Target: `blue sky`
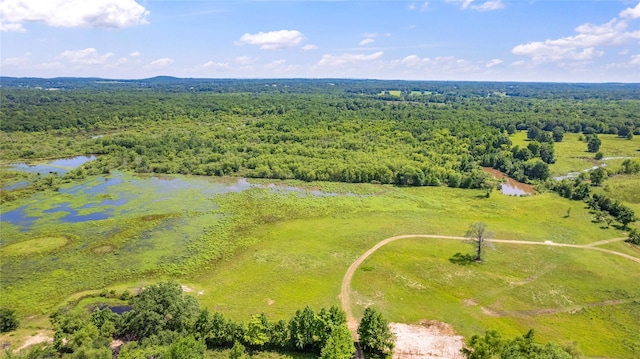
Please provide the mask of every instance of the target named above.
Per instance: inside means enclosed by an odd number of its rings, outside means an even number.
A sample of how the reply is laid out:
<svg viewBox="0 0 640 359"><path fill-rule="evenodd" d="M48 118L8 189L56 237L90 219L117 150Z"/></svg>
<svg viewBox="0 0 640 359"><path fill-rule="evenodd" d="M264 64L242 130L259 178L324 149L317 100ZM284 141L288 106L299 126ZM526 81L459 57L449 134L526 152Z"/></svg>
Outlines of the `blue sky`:
<svg viewBox="0 0 640 359"><path fill-rule="evenodd" d="M76 0L0 0L0 74L4 76L56 77L65 76L135 79L161 75L212 78L357 78L431 80L587 82L640 82L640 1L559 1L459 0L421 1L232 1Z"/></svg>

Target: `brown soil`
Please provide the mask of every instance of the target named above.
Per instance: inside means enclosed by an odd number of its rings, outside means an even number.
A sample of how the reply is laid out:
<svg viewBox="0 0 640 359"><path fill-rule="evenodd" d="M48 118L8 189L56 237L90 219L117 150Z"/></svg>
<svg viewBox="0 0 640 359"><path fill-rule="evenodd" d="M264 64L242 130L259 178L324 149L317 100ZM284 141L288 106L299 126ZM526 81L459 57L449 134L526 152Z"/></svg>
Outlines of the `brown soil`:
<svg viewBox="0 0 640 359"><path fill-rule="evenodd" d="M393 358L406 359L410 358L431 359L445 359L464 358L460 351L463 347L464 343L463 337L455 334L451 326L445 323L432 321L425 321L418 325L410 325L398 323L391 323L390 328L396 337L395 346L393 354Z"/></svg>

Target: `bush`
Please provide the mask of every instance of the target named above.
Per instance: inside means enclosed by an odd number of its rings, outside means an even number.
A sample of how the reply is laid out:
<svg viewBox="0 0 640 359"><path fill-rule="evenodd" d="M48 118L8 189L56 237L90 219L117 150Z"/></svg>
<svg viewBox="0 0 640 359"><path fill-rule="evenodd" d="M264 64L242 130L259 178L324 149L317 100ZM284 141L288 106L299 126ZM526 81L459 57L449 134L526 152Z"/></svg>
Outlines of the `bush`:
<svg viewBox="0 0 640 359"><path fill-rule="evenodd" d="M0 333L12 331L18 328L19 322L14 312L16 311L5 308L0 308Z"/></svg>

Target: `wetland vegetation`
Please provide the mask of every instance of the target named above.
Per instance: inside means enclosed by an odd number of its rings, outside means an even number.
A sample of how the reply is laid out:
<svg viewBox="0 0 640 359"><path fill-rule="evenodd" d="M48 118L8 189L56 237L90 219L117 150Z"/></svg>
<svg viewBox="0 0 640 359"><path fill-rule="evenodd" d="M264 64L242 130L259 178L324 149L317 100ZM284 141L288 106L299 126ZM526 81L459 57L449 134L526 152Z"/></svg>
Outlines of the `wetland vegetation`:
<svg viewBox="0 0 640 359"><path fill-rule="evenodd" d="M388 237L411 234L463 236L471 223L484 222L499 239L539 243L535 245L497 242L483 252L483 262L460 265L448 260L456 253L469 253L471 248L460 240L408 239L384 247L367 259L353 277L351 308L359 319L371 305L392 322L416 323L424 319L446 322L467 339L494 329L519 342L532 338L557 342L560 346L578 347L585 357L635 358L640 354L640 262L598 250L609 250L640 259L640 248L624 241L640 210L640 105L638 84L597 85L320 80L207 80L155 79L104 84L88 79L2 79L0 108L1 288L0 308L13 311L21 326L0 338L14 350L36 333L61 338L75 335L58 316L50 323L48 317L59 310L87 312L96 307L128 305L129 297L170 278L180 284L186 299L243 327L290 320L300 308L328 308L339 305L340 281L352 262L375 244ZM218 348L192 332L178 341L173 334L126 347L140 353L158 347ZM104 318L94 318L94 325L76 336L91 335L98 354L112 338L137 339L104 326ZM494 193L502 175L526 185L529 195L520 197ZM259 358L261 336L237 342ZM82 341L57 348L68 356L81 355ZM213 358L241 350L228 340L222 350L206 352ZM600 139L600 160L588 149L588 135ZM321 356L324 344L311 343L313 355ZM345 336L336 328L336 341ZM553 179L575 173L571 179Z"/></svg>

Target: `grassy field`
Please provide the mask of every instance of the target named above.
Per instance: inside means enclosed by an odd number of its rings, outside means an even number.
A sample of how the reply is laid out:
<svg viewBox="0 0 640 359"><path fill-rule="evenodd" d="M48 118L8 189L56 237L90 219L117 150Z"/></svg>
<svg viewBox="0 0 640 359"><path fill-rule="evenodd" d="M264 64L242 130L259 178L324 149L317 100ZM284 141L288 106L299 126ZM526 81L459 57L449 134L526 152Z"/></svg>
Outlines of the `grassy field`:
<svg viewBox="0 0 640 359"><path fill-rule="evenodd" d="M447 261L454 252L469 252L470 245L444 240L407 239L389 244L366 261L354 277L353 289L356 293L357 303L354 307L361 312L366 304L381 308L393 321L415 322L421 319L433 319L448 322L461 334L467 336L492 328L513 336L534 327L541 341L553 340L566 344L576 341L585 355L634 358L640 351L640 337L635 328L640 318L640 287L636 286L640 276L637 263L586 250L551 247L546 248L500 244L495 244L495 249L487 251L485 263L463 266ZM619 304L585 307L588 303L599 303L610 300L622 300Z"/></svg>
<svg viewBox="0 0 640 359"><path fill-rule="evenodd" d="M86 188L70 197L64 192L73 189L74 184L65 185L59 193L47 192L3 206L3 212L25 206L27 214L39 218L28 232L2 222L3 290L0 305L16 308L25 325L8 340L20 340L20 336L47 328L46 316L68 300L107 289L132 290L171 277L190 288L203 307L220 311L236 320L247 320L251 314L264 312L274 319L287 318L306 304L316 308L339 304L340 282L350 263L383 238L403 234L435 234L463 236L470 222L485 221L496 238L581 244L622 236L615 228L600 228L582 202L569 201L549 192L524 198L505 196L497 192L487 199L482 190L464 190L441 187L403 188L390 186L325 183L276 182L278 190L265 186L274 181L253 181L261 186L238 192L202 193L207 188L222 185L202 178L175 176L171 182L175 194L158 203L157 185L141 185L146 178L124 174L112 200L129 197L129 201L117 209L118 218L84 223L58 223L62 215L44 216L44 212L64 202L84 212L97 211L102 198L94 198ZM460 334L471 335L493 327L511 335L536 327L541 339L566 342L578 339L583 352L593 356L601 355L632 358L640 349L634 347L640 327L637 301L545 316L521 313L548 308L563 308L592 302L640 297L637 264L625 259L579 249L497 245L495 251L488 251L486 264L462 267L447 262L455 252L469 252L470 246L460 241L410 240L389 245L371 258L355 276L356 312L360 314L364 304L373 303L394 321L414 322L424 318L450 322ZM622 243L611 243L607 248L635 255L640 254ZM48 238L66 238L67 242L40 243ZM505 314L496 316L483 313L481 307ZM100 186L105 179L88 179L92 186ZM96 202L95 208L81 209L83 202ZM612 317L617 321L613 330L605 325ZM627 344L614 341L616 335L630 340ZM620 187L620 196L631 187ZM35 243L39 250L25 250ZM464 299L474 300L475 305L465 304ZM226 180L226 186L237 180Z"/></svg>
<svg viewBox="0 0 640 359"><path fill-rule="evenodd" d="M623 202L634 210L638 214L640 214L640 174L634 174L632 175L616 175L606 179L602 187L595 188L595 192L605 193L612 198Z"/></svg>
<svg viewBox="0 0 640 359"><path fill-rule="evenodd" d="M556 162L550 166L550 171L552 176L560 176L565 175L570 172L579 172L604 163L613 168L619 167L621 162L625 159L615 158L618 157L633 157L640 158L640 136L636 136L631 140L620 138L616 135L598 135L602 142L600 149L605 158L614 158L610 160L599 161L595 160L595 153L587 152L587 143L579 140L581 134L571 133L565 133L563 141L554 143L555 154ZM528 142L526 131L520 131L511 136L512 143L521 147L526 146Z"/></svg>

